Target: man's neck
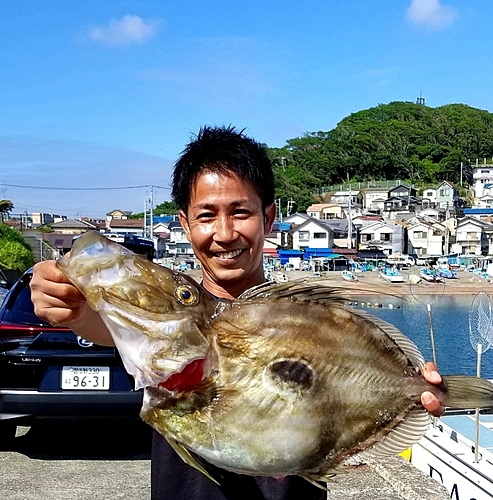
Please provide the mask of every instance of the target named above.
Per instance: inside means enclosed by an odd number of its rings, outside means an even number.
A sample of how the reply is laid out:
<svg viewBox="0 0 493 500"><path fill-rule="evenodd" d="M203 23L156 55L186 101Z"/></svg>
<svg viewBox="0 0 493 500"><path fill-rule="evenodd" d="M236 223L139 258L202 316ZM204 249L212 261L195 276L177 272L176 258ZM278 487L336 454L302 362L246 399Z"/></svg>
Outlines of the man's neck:
<svg viewBox="0 0 493 500"><path fill-rule="evenodd" d="M250 288L254 286L259 285L265 282L265 278L262 270L253 280L250 276L247 285L245 281L241 282L217 282L210 279L204 274L202 284L206 290L216 297L219 298L224 298L233 300Z"/></svg>

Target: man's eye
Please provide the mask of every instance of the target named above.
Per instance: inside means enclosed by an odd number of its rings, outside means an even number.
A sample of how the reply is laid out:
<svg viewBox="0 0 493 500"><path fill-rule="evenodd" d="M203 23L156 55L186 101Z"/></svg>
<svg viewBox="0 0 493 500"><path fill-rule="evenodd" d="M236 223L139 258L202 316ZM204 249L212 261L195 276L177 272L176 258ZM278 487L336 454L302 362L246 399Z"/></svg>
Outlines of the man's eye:
<svg viewBox="0 0 493 500"><path fill-rule="evenodd" d="M250 211L246 209L237 209L236 211L235 209L234 215L237 216L242 217L246 217L250 215Z"/></svg>
<svg viewBox="0 0 493 500"><path fill-rule="evenodd" d="M211 219L215 216L214 215L213 213L202 213L198 215L197 216L196 218L200 220L206 220Z"/></svg>

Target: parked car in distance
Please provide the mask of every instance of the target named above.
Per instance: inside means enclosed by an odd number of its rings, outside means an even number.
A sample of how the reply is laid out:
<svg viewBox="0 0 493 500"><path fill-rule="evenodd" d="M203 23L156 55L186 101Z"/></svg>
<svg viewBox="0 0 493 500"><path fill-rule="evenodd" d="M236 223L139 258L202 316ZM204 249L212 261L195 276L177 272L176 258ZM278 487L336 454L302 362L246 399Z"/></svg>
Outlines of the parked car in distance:
<svg viewBox="0 0 493 500"><path fill-rule="evenodd" d="M0 306L0 441L14 437L17 425L40 418L75 417L138 417L142 402L142 391L135 391L133 378L126 373L113 347L99 346L76 336L70 329L51 326L37 317L34 312L29 285L33 270L28 270L11 288Z"/></svg>

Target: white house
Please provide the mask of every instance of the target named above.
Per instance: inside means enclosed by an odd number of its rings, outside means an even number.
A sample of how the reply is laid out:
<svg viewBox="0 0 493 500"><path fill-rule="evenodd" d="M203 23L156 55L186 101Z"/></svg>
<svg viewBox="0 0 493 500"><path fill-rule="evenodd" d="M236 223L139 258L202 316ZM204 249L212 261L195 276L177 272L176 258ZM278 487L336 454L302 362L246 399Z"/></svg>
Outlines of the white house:
<svg viewBox="0 0 493 500"><path fill-rule="evenodd" d="M293 249L303 251L304 248L332 248L334 245L334 232L331 227L315 218L310 218L303 223L292 230L292 235Z"/></svg>
<svg viewBox="0 0 493 500"><path fill-rule="evenodd" d="M483 229L489 225L489 224L470 217L465 217L458 221L456 232L456 242L453 247L452 251L463 254L478 255L486 255L488 252L488 241L485 233Z"/></svg>
<svg viewBox="0 0 493 500"><path fill-rule="evenodd" d="M387 255L398 254L404 253L405 242L404 237L405 230L403 226L389 221L377 221L362 227L359 231L360 242L359 247L360 250L365 250L374 249L382 251Z"/></svg>
<svg viewBox="0 0 493 500"><path fill-rule="evenodd" d="M422 197L423 207L434 207L436 204L436 193L437 195L436 189L432 188L425 188L423 192Z"/></svg>
<svg viewBox="0 0 493 500"><path fill-rule="evenodd" d="M481 198L484 194L485 185L493 184L493 164L486 163L486 159L485 157L483 165L479 165L479 161L476 161L476 168L473 169L473 187L475 195L475 198Z"/></svg>
<svg viewBox="0 0 493 500"><path fill-rule="evenodd" d="M361 211L363 204L363 197L361 191L338 191L333 194L331 198L331 202L339 205L345 208L351 207L351 210Z"/></svg>
<svg viewBox="0 0 493 500"><path fill-rule="evenodd" d="M316 218L320 220L325 220L330 219L339 218L343 217L343 211L342 206L335 203L331 204L314 204L307 208L307 215L310 217Z"/></svg>
<svg viewBox="0 0 493 500"><path fill-rule="evenodd" d="M177 257L193 256L194 254L192 247L186 236L186 235L179 221L173 221L169 223L168 227L170 238L168 245L169 253Z"/></svg>
<svg viewBox="0 0 493 500"><path fill-rule="evenodd" d="M294 225L295 226L297 226L303 223L307 220L310 219L310 216L306 214L297 212L295 213L283 218L283 222L286 223L290 223Z"/></svg>
<svg viewBox="0 0 493 500"><path fill-rule="evenodd" d="M443 250L445 231L445 225L436 222L430 223L423 220L413 223L408 226L408 255L427 256L435 256L443 254Z"/></svg>
<svg viewBox="0 0 493 500"><path fill-rule="evenodd" d="M388 188L366 188L362 189L363 203L363 208L368 211L373 212L382 212L384 207L384 203L388 196Z"/></svg>

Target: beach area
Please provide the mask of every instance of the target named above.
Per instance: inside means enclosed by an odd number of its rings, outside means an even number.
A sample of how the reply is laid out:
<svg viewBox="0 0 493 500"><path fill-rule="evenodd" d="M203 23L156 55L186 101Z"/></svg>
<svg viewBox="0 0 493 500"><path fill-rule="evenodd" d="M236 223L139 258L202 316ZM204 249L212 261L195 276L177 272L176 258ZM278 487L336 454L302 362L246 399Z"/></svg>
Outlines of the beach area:
<svg viewBox="0 0 493 500"><path fill-rule="evenodd" d="M322 272L320 277L314 277L313 272L305 271L283 271L289 282L298 281L302 283L318 283L325 286L331 286L343 289L343 293L347 295L373 295L388 294L401 297L411 294L411 286L413 295L433 295L438 293L442 295L474 295L481 291L488 293L493 292L493 283L484 278L480 275L465 271L458 272L457 279L445 279L443 283L432 283L422 280L417 284L410 284L409 277L413 275L419 275L419 267L412 267L401 271L405 281L398 283L390 283L384 280L376 270L356 273L358 282L350 282L343 279L340 271L332 271ZM201 271L186 271L187 275L194 277L197 281L201 280Z"/></svg>

